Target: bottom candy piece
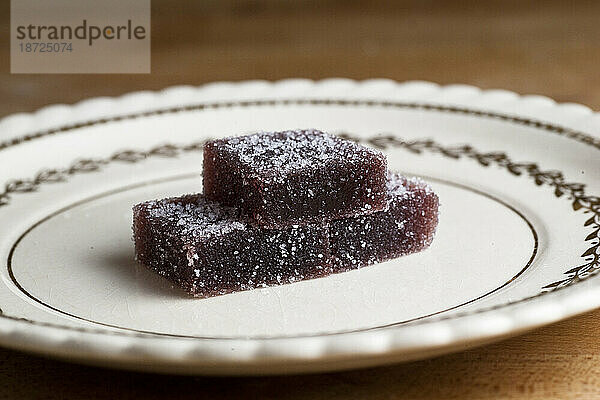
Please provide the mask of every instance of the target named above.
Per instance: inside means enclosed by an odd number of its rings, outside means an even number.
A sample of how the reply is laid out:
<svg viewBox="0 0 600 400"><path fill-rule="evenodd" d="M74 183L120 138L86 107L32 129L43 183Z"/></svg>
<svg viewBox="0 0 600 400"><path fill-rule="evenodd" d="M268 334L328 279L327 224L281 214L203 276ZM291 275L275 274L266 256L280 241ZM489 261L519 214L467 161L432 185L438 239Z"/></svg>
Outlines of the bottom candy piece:
<svg viewBox="0 0 600 400"><path fill-rule="evenodd" d="M209 201L199 194L146 202L134 206L133 226L136 256L138 261L167 278L193 296L207 297L315 278L346 271L423 250L432 242L438 222L438 197L424 181L414 178L408 179L396 174L389 174L387 185L387 210L333 221L321 224L297 225L282 229L268 229L247 224L238 210Z"/></svg>

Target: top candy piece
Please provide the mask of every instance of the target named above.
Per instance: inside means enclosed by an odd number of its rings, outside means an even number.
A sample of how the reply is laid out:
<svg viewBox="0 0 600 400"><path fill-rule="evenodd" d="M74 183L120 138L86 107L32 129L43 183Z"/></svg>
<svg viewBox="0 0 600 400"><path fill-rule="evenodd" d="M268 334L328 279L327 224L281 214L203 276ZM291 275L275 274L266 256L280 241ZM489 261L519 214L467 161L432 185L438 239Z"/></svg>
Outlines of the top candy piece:
<svg viewBox="0 0 600 400"><path fill-rule="evenodd" d="M387 162L385 156L380 152L314 129L292 131L261 133L238 137L232 137L207 142L204 147L204 193L207 198L225 205L237 207L257 225L274 228L340 218L382 210L386 207L386 176Z"/></svg>

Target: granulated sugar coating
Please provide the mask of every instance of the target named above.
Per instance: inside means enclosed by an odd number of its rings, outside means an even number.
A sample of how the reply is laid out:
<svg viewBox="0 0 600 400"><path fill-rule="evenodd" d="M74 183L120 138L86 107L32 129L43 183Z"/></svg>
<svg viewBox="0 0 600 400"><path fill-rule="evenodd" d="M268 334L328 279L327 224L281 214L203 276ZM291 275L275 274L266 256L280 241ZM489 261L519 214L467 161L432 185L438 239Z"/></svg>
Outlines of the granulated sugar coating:
<svg viewBox="0 0 600 400"><path fill-rule="evenodd" d="M208 297L273 285L278 285L327 275L332 272L329 262L330 258L326 226L313 225L275 230L252 227L243 222L235 209L221 206L205 199L201 194L141 203L134 207L134 221L133 225L136 259L196 297Z"/></svg>
<svg viewBox="0 0 600 400"><path fill-rule="evenodd" d="M192 195L142 203L134 207L134 236L137 260L169 279L192 295L199 297L207 297L273 285L277 285L326 276L423 250L431 243L438 221L438 198L423 181L415 178L407 179L396 174L390 174L387 181L386 210L364 215L326 222L276 229L256 227L247 224L236 209L207 200L201 195Z"/></svg>
<svg viewBox="0 0 600 400"><path fill-rule="evenodd" d="M385 206L387 160L383 153L313 129L268 133L259 133L246 136L225 138L206 143L204 147L204 193L207 198L228 206L236 206L257 225L274 228L297 224L318 223L327 220L382 210Z"/></svg>
<svg viewBox="0 0 600 400"><path fill-rule="evenodd" d="M417 178L408 179L398 174L389 174L387 186L388 190L387 197L388 209L367 215L332 221L329 228L329 239L334 268L347 270L383 261L424 250L429 246L433 239L438 222L438 213L439 201L438 197L425 182Z"/></svg>

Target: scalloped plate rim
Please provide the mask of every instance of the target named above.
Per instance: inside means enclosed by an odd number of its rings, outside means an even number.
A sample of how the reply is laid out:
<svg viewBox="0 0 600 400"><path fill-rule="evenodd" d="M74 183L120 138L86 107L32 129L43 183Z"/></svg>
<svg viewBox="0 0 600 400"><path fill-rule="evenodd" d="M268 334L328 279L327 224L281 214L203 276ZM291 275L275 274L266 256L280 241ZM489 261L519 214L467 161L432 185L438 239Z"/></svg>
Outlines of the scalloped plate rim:
<svg viewBox="0 0 600 400"><path fill-rule="evenodd" d="M236 339L211 339L208 347L205 340L155 337L143 334L138 335L101 329L82 329L50 324L37 324L1 315L0 320L0 342L5 346L32 352L97 364L113 363L123 368L142 369L164 372L219 374L247 374L249 365L260 366L262 373L294 372L342 369L416 359L451 351L455 348L464 348L514 335L600 307L600 281L595 277L555 291L491 309L444 318L433 319L411 324L374 331L349 333L312 337L240 340ZM331 84L363 85L381 83L393 89L401 86L412 85L439 93L450 88L475 92L476 96L496 92L467 85L454 85L444 86L418 81L398 83L388 80L355 81L334 79L321 81L299 80L274 81L219 82L198 87L188 86L176 86L156 92L143 91L130 93L114 98L101 98L105 105L133 99L137 96L149 94L155 98L181 90L201 90L209 88L255 84L284 87L288 84L326 85ZM93 103L94 98L71 105L51 105L32 113L14 114L0 119L0 135L4 136L3 128L7 122L33 120L54 107L70 111ZM586 107L569 103L561 104L544 99L544 108L556 108L556 113L579 117L583 115L600 116ZM508 91L501 91L514 96L513 103L530 100L537 101L540 97L518 95ZM319 367L323 360L347 359L351 362L340 362L334 367ZM232 347L244 348L245 356L227 354ZM135 362L142 359L152 362L143 368ZM144 343L151 341L154 349L148 351L149 344L138 346L138 339ZM223 363L220 367L207 367L211 361ZM600 135L586 132L594 138ZM290 347L301 348L290 352ZM427 333L425 327L436 334ZM441 100L441 104L453 104Z"/></svg>

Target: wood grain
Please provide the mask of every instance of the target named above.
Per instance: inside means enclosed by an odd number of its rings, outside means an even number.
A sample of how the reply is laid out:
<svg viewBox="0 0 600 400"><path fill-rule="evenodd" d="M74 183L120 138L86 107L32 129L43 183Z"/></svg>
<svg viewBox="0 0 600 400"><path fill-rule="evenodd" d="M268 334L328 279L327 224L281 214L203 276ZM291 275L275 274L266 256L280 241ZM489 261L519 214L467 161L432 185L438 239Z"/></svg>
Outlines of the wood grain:
<svg viewBox="0 0 600 400"><path fill-rule="evenodd" d="M157 89L176 84L199 84L216 80L277 79L288 77L321 78L335 76L358 78L384 77L398 80L421 79L445 83L469 83L485 88L500 88L549 96L561 101L579 102L600 109L600 23L600 2L522 1L461 2L407 1L394 3L349 1L306 1L296 2L256 1L198 2L153 0L152 21L152 75L10 75L7 51L9 23L8 1L0 4L0 48L3 56L0 65L0 115L33 110L50 103L72 103L91 96L116 95L134 90ZM148 375L84 367L0 349L0 398L39 399L141 398L158 399L171 394L177 398L355 399L499 399L571 399L600 398L600 310L500 343L440 358L388 367L332 374L262 378L192 378Z"/></svg>

